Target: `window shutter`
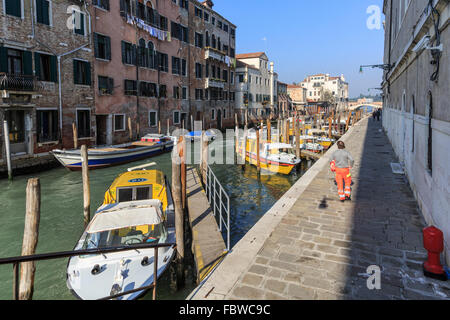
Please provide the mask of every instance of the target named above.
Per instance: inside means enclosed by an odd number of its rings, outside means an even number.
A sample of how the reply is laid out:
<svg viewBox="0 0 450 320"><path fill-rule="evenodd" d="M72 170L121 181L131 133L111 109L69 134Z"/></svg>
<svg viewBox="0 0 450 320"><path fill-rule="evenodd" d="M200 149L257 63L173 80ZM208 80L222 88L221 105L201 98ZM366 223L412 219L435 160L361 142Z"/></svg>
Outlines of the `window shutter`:
<svg viewBox="0 0 450 320"><path fill-rule="evenodd" d="M84 64L86 76L86 82L85 84L90 86L91 84L91 64L88 62L84 63Z"/></svg>
<svg viewBox="0 0 450 320"><path fill-rule="evenodd" d="M105 37L105 42L106 54L106 58L107 60L111 60L111 38L109 37Z"/></svg>
<svg viewBox="0 0 450 320"><path fill-rule="evenodd" d="M78 77L78 65L77 60L73 60L73 70L74 84L79 84Z"/></svg>
<svg viewBox="0 0 450 320"><path fill-rule="evenodd" d="M120 14L121 16L125 16L126 15L125 8L125 0L120 0Z"/></svg>
<svg viewBox="0 0 450 320"><path fill-rule="evenodd" d="M8 72L7 59L7 48L6 48L2 46L0 48L0 72Z"/></svg>
<svg viewBox="0 0 450 320"><path fill-rule="evenodd" d="M122 55L122 61L125 65L126 61L126 45L124 41L121 41Z"/></svg>
<svg viewBox="0 0 450 320"><path fill-rule="evenodd" d="M57 57L55 56L51 56L50 59L50 81L53 82L57 82Z"/></svg>
<svg viewBox="0 0 450 320"><path fill-rule="evenodd" d="M25 75L30 75L30 77L33 73L32 66L32 53L29 51L23 51L23 71Z"/></svg>
<svg viewBox="0 0 450 320"><path fill-rule="evenodd" d="M35 67L35 74L38 80L41 80L40 60L40 54L37 52L34 53Z"/></svg>
<svg viewBox="0 0 450 320"><path fill-rule="evenodd" d="M114 79L112 78L108 78L107 84L108 88L108 92L111 94L113 94L114 86Z"/></svg>
<svg viewBox="0 0 450 320"><path fill-rule="evenodd" d="M99 56L98 38L98 34L96 33L94 33L94 53L96 58L100 57Z"/></svg>
<svg viewBox="0 0 450 320"><path fill-rule="evenodd" d="M42 13L43 23L47 25L50 25L49 12L49 1L45 0L41 0L42 2Z"/></svg>
<svg viewBox="0 0 450 320"><path fill-rule="evenodd" d="M137 64L137 49L136 45L132 45L132 64L135 65Z"/></svg>
<svg viewBox="0 0 450 320"><path fill-rule="evenodd" d="M23 16L22 15L21 8L21 1L17 0L5 0L5 4L6 8L5 10L6 14L13 15L19 17Z"/></svg>

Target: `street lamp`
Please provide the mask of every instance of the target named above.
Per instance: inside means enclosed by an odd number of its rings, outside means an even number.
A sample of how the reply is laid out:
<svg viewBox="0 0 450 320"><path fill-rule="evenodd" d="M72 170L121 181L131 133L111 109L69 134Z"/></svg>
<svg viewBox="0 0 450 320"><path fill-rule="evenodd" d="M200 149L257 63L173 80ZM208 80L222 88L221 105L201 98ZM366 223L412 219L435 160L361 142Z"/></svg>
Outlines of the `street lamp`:
<svg viewBox="0 0 450 320"><path fill-rule="evenodd" d="M377 65L361 65L360 68L360 73L363 73L363 68L378 68L382 69L386 71L388 71L394 66L390 64L379 64Z"/></svg>

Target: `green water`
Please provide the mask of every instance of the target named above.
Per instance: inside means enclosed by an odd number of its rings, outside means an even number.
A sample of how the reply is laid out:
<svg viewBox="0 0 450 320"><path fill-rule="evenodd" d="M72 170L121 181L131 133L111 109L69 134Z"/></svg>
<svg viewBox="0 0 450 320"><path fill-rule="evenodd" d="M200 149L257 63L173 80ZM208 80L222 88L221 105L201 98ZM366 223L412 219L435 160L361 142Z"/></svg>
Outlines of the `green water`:
<svg viewBox="0 0 450 320"><path fill-rule="evenodd" d="M0 180L0 257L20 256L24 226L25 206L25 192L28 177L40 177L41 191L41 212L37 253L42 253L72 250L83 231L83 213L82 180L80 172L70 172L62 167L30 176L18 176L11 182ZM231 198L231 245L236 244L258 220L295 182L301 175L305 168L299 173L288 177L279 175L258 177L255 168L248 165L244 173L240 166L228 165L214 165L213 170ZM75 299L66 287L65 278L67 259L58 259L54 260L36 262L36 275L33 299ZM170 154L164 154L150 159L90 172L91 194L91 216L103 201L104 193L118 174L124 172L127 168L154 161L171 181L171 165ZM173 289L172 273L167 271L158 284L158 299L184 299L195 287L194 280L188 275L185 288L177 292ZM1 265L0 270L0 299L12 299L12 265ZM150 293L144 299L152 297Z"/></svg>

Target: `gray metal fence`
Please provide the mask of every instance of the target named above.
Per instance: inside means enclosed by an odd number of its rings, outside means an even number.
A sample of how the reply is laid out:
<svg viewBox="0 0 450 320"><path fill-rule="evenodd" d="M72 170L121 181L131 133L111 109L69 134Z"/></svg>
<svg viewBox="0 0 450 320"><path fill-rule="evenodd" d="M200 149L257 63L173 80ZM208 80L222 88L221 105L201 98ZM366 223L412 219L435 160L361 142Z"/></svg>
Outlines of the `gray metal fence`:
<svg viewBox="0 0 450 320"><path fill-rule="evenodd" d="M213 211L214 216L218 219L220 233L225 227L226 233L226 238L227 250L230 251L230 199L228 195L213 172L208 164L206 175L206 194L210 205Z"/></svg>

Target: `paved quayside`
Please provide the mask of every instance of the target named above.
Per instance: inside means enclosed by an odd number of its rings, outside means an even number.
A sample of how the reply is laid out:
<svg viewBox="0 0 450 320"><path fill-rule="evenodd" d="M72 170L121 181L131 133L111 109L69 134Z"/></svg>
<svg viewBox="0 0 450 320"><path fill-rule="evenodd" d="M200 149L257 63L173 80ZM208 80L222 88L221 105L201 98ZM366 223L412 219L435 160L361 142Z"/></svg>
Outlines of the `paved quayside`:
<svg viewBox="0 0 450 320"><path fill-rule="evenodd" d="M390 163L398 161L386 136L382 130L381 123L365 118L347 132L342 138L356 161L353 170L353 202L339 202L335 180L329 168L329 158L336 148L336 144L281 198L232 250L215 270L187 299L450 299L450 283L431 280L423 276L422 263L427 256L422 243L422 233L425 223L418 210L416 202L404 176L392 174ZM381 290L371 290L367 288L367 267L374 264L381 268Z"/></svg>

